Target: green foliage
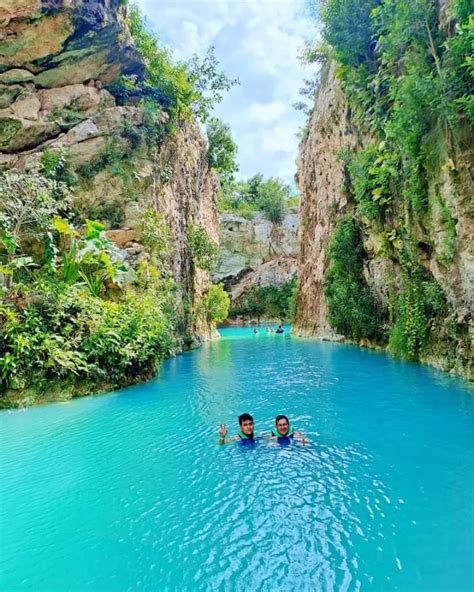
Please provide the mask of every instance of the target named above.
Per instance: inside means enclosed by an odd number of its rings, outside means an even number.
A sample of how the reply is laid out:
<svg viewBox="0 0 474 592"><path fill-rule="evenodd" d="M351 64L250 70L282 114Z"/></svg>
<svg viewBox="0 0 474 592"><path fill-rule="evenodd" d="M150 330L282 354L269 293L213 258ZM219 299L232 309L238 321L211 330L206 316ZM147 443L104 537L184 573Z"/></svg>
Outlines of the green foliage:
<svg viewBox="0 0 474 592"><path fill-rule="evenodd" d="M441 288L415 260L409 249L405 246L401 259L401 276L403 284L401 291L395 296L392 313L394 323L390 333L389 344L390 351L396 355L409 359L416 359L425 352L428 344L431 323L436 317L445 315L447 311L446 302Z"/></svg>
<svg viewBox="0 0 474 592"><path fill-rule="evenodd" d="M208 123L207 128L208 147L207 152L208 163L219 175L221 182L228 183L233 180L234 173L238 170L238 166L236 162L237 146L232 137L230 127L217 118L211 118Z"/></svg>
<svg viewBox="0 0 474 592"><path fill-rule="evenodd" d="M336 331L356 340L364 338L376 341L383 341L383 311L378 310L374 299L363 277L363 258L364 254L360 230L351 216L345 216L337 225L330 243L328 255L330 263L325 273L324 294L329 310L328 318L331 325Z"/></svg>
<svg viewBox="0 0 474 592"><path fill-rule="evenodd" d="M229 316L234 318L238 316L278 319L285 321L294 319L297 285L296 274L291 280L280 286L271 285L265 286L259 286L253 285L240 300L239 303L230 310Z"/></svg>
<svg viewBox="0 0 474 592"><path fill-rule="evenodd" d="M142 221L140 242L147 247L151 255L153 265L159 270L161 275L165 277L169 276L171 272L172 258L174 252L174 248L169 227L166 223L164 216L155 212L153 209L148 209Z"/></svg>
<svg viewBox="0 0 474 592"><path fill-rule="evenodd" d="M132 97L140 97L148 105L160 104L170 115L173 123L194 115L205 122L215 104L222 100L222 93L238 81L229 79L226 75L218 71L218 63L211 47L202 61L195 57L188 63L174 62L170 51L161 46L157 38L149 29L137 6L131 6L128 11L127 22L136 48L145 63L143 79L131 76L124 77L111 88L116 97L124 102Z"/></svg>
<svg viewBox="0 0 474 592"><path fill-rule="evenodd" d="M150 212L144 217L142 239L149 249L151 261L143 261L135 275L124 264L125 253L106 237L104 225L97 221L85 220L85 225L75 228L68 219L71 196L65 183L59 179L65 170L62 153L47 152L42 161L42 172L23 173L9 172L0 176L0 204L2 299L0 303L0 390L33 388L38 392L53 379L70 382L84 381L96 387L121 385L153 375L164 357L174 350L176 310L176 286L169 273L171 254L168 230L162 218ZM209 315L219 315L216 298L209 296ZM128 278L128 287L124 288L125 273Z"/></svg>
<svg viewBox="0 0 474 592"><path fill-rule="evenodd" d="M4 147L9 145L10 141L14 138L22 126L21 122L19 120L11 118L0 118L0 146Z"/></svg>
<svg viewBox="0 0 474 592"><path fill-rule="evenodd" d="M208 321L215 323L221 323L228 317L230 304L230 300L229 296L221 284L212 284L210 287L206 295L201 302L201 306Z"/></svg>
<svg viewBox="0 0 474 592"><path fill-rule="evenodd" d="M87 214L88 218L100 221L109 224L110 228L114 229L119 228L125 219L125 213L123 207L123 205L119 199L115 198L110 201L101 202L94 206L89 206L87 209Z"/></svg>
<svg viewBox="0 0 474 592"><path fill-rule="evenodd" d="M295 206L298 202L297 196L293 195L291 187L278 178L271 178L264 180L262 174L257 174L247 180L223 185L218 198L218 206L220 211L231 211L247 217L258 211L262 211L266 219L275 224L281 223L284 217L286 208Z"/></svg>
<svg viewBox="0 0 474 592"><path fill-rule="evenodd" d="M105 235L105 227L99 222L86 220L86 231L81 235L64 219L57 217L53 221L53 225L60 235L67 238L68 247L64 248L61 254L61 264L57 269L61 279L68 285L78 282L79 278L84 282L93 296L99 296L105 287L107 280L121 286L123 274L128 271L123 262L123 254Z"/></svg>
<svg viewBox="0 0 474 592"><path fill-rule="evenodd" d="M3 306L0 310L3 322L0 334L0 385L16 388L23 388L42 379L77 377L92 379L98 383L102 381L112 385L155 372L161 361L173 348L172 327L169 317L165 313L165 303L161 291L150 289L139 295L129 290L120 302L103 301L76 286L66 291L63 287L48 286L48 291L37 292L38 304L30 304L25 310L16 310Z"/></svg>
<svg viewBox="0 0 474 592"><path fill-rule="evenodd" d="M373 42L370 17L372 10L379 4L381 0L328 0L322 8L321 17L323 24L323 34L325 41L334 48L336 58L346 65L357 65L371 58L373 51Z"/></svg>
<svg viewBox="0 0 474 592"><path fill-rule="evenodd" d="M271 178L261 184L258 193L259 193L257 202L267 220L275 224L282 223L285 213L285 207L291 195L291 190L290 186L275 178Z"/></svg>
<svg viewBox="0 0 474 592"><path fill-rule="evenodd" d="M333 52L340 64L339 73L356 121L384 141L384 159L396 166L399 175L392 175L390 198L402 197L415 215L424 213L428 202L427 196L429 161L434 146L426 140L433 129L443 130L446 145L456 146L456 138L467 117L472 119L474 62L471 57L474 34L474 20L470 3L466 0L455 0L452 5L456 22L453 32L439 26L439 8L437 0L415 0L411 2L364 0L330 0L322 12L324 41L332 46ZM373 205L366 200L359 203L369 211L364 213L371 219L376 215Z"/></svg>
<svg viewBox="0 0 474 592"><path fill-rule="evenodd" d="M123 160L125 155L125 151L122 145L116 141L112 140L107 142L105 149L97 155L94 161L81 165L76 169L77 173L86 184L91 182L93 178L100 172L109 168L115 173L119 173L123 164Z"/></svg>
<svg viewBox="0 0 474 592"><path fill-rule="evenodd" d="M71 203L71 195L65 183L44 176L37 172L27 174L10 171L0 175L0 273L6 276L5 281L7 288L14 282L17 275L33 265L33 259L30 253L25 253L23 248L27 245L38 243L48 236L47 232L52 229L51 222L53 216L67 212Z"/></svg>
<svg viewBox="0 0 474 592"><path fill-rule="evenodd" d="M204 228L190 223L187 229L187 236L190 253L194 265L198 268L209 271L213 269L217 262L218 251L218 247L211 241Z"/></svg>
<svg viewBox="0 0 474 592"><path fill-rule="evenodd" d="M70 169L67 152L62 148L60 149L45 149L41 156L39 171L46 178L51 180L64 183L67 187L74 187L76 184L76 179Z"/></svg>
<svg viewBox="0 0 474 592"><path fill-rule="evenodd" d="M201 61L196 54L188 63L187 67L189 75L189 79L196 89L197 95L191 106L194 115L203 122L206 122L215 105L219 103L223 100L223 92L231 89L234 85L239 84L239 79L230 79L222 72L218 71L219 63L214 53L214 47L211 46L207 51L205 56Z"/></svg>
<svg viewBox="0 0 474 592"><path fill-rule="evenodd" d="M346 162L351 181L354 197L362 214L371 220L381 220L390 206L394 197L399 193L398 163L394 158L394 154L387 149L383 141L378 146L372 145L352 155L346 156Z"/></svg>

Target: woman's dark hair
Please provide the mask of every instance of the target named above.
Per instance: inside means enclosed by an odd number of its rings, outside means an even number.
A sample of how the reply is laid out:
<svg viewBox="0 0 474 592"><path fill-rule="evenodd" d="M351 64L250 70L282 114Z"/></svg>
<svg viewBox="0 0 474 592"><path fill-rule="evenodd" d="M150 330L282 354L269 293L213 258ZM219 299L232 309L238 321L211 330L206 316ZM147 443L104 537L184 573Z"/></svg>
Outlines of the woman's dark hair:
<svg viewBox="0 0 474 592"><path fill-rule="evenodd" d="M249 421L249 420L253 422L254 421L252 416L250 414L246 413L239 415L238 420L240 425L245 421Z"/></svg>
<svg viewBox="0 0 474 592"><path fill-rule="evenodd" d="M285 419L288 423L289 425L289 421L288 418L284 415L277 415L275 420L275 424L277 424L280 420Z"/></svg>

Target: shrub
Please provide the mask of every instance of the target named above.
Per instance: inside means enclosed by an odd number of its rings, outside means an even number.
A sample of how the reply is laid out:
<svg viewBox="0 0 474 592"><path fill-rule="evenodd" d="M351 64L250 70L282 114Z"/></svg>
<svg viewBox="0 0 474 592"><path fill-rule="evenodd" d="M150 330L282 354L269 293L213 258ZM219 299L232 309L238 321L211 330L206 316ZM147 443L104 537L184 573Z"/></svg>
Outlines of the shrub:
<svg viewBox="0 0 474 592"><path fill-rule="evenodd" d="M347 165L355 200L362 215L372 220L382 220L384 213L388 210L393 199L399 192L398 187L399 178L398 168L399 164L392 153L385 149L385 143L381 142L378 146L373 145L366 148L349 157Z"/></svg>
<svg viewBox="0 0 474 592"><path fill-rule="evenodd" d="M206 295L203 299L201 304L208 321L215 323L222 323L228 316L229 312L230 300L229 296L221 284L212 284L210 287Z"/></svg>
<svg viewBox="0 0 474 592"><path fill-rule="evenodd" d="M141 55L145 64L143 80L129 77L120 84L113 87L114 93L124 100L131 96L141 96L146 103L162 105L169 113L173 122L195 115L205 123L214 105L222 100L222 93L239 81L230 79L223 73L218 71L218 63L211 47L202 62L196 56L188 63L174 62L170 51L160 45L158 39L148 28L146 22L135 5L128 10L127 22L137 50Z"/></svg>
<svg viewBox="0 0 474 592"><path fill-rule="evenodd" d="M188 242L190 254L194 265L198 268L209 271L217 264L218 248L209 238L206 232L203 228L190 223L188 226L187 231Z"/></svg>
<svg viewBox="0 0 474 592"><path fill-rule="evenodd" d="M371 58L374 47L370 16L373 9L380 4L380 0L328 0L321 11L321 19L323 23L323 37L334 49L338 60L347 65L357 65Z"/></svg>
<svg viewBox="0 0 474 592"><path fill-rule="evenodd" d="M40 294L37 306L32 304L22 311L15 311L4 307L0 312L4 318L0 334L2 354L0 361L0 385L21 388L36 384L43 379L77 377L90 379L98 383L104 381L110 384L119 384L134 378L155 372L163 358L173 350L172 326L170 318L164 313L164 297L151 288L138 296L132 291L128 291L120 302L104 301L76 286L70 289L58 289Z"/></svg>
<svg viewBox="0 0 474 592"><path fill-rule="evenodd" d="M441 288L425 269L416 262L411 251L413 247L409 248L405 245L400 259L402 268L401 276L403 284L399 293L395 296L392 314L394 323L390 333L389 346L390 351L396 355L409 359L418 359L427 349L431 324L435 318L445 316L447 312L447 304Z"/></svg>
<svg viewBox="0 0 474 592"><path fill-rule="evenodd" d="M340 333L356 340L365 338L377 341L383 340L383 311L378 310L374 299L363 277L363 249L361 233L356 223L351 216L346 216L337 225L329 245L328 256L330 263L324 277L324 294L329 310L328 319L332 327Z"/></svg>
<svg viewBox="0 0 474 592"><path fill-rule="evenodd" d="M217 118L211 118L207 126L208 147L207 151L208 165L218 173L222 181L227 182L231 181L235 172L239 169L236 162L237 146L231 135L230 127Z"/></svg>
<svg viewBox="0 0 474 592"><path fill-rule="evenodd" d="M240 316L261 317L279 319L283 321L292 320L295 312L296 292L297 279L295 274L292 279L280 286L271 285L267 286L259 286L253 285L240 300L238 304L231 309L229 315L232 317Z"/></svg>

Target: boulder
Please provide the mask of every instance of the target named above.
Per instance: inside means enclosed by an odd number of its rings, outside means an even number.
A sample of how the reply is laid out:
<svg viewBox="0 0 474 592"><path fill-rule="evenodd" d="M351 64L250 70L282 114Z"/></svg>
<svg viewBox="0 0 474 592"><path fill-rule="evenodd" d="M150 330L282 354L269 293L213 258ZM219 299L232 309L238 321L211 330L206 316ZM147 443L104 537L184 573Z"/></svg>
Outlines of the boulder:
<svg viewBox="0 0 474 592"><path fill-rule="evenodd" d="M37 96L37 95L28 95L24 97L22 96L11 106L11 110L16 117L20 119L25 119L33 121L37 121L39 118L39 112L41 108L41 104Z"/></svg>
<svg viewBox="0 0 474 592"><path fill-rule="evenodd" d="M57 13L32 20L28 19L16 19L7 24L0 40L0 64L1 68L27 66L32 70L42 69L36 62L60 53L68 39L74 31L74 25L72 21L72 15L70 11L62 11Z"/></svg>
<svg viewBox="0 0 474 592"><path fill-rule="evenodd" d="M87 139L95 137L101 135L96 125L92 120L89 119L82 122L70 129L62 139L62 143L64 146L68 146L82 142Z"/></svg>
<svg viewBox="0 0 474 592"><path fill-rule="evenodd" d="M2 0L0 7L0 19L4 20L14 18L27 17L40 10L41 8L41 0Z"/></svg>
<svg viewBox="0 0 474 592"><path fill-rule="evenodd" d="M18 152L29 148L33 148L41 144L48 139L55 137L61 132L58 124L54 122L39 122L20 119L13 117L0 117L0 152Z"/></svg>
<svg viewBox="0 0 474 592"><path fill-rule="evenodd" d="M17 68L13 68L15 69L8 70L0 74L0 83L4 84L8 84L29 82L33 81L34 75L30 71L23 69Z"/></svg>
<svg viewBox="0 0 474 592"><path fill-rule="evenodd" d="M106 232L106 236L119 247L123 247L129 243L136 243L139 248L140 253L144 247L138 244L140 237L140 229L119 229L117 230L110 230Z"/></svg>
<svg viewBox="0 0 474 592"><path fill-rule="evenodd" d="M38 96L41 103L41 108L43 116L61 109L68 108L74 111L85 112L94 111L99 107L102 97L101 91L93 87L88 86L82 84L73 84L57 88L38 91Z"/></svg>
<svg viewBox="0 0 474 592"><path fill-rule="evenodd" d="M12 104L23 89L23 87L19 85L6 85L0 84L0 109L4 109L8 107Z"/></svg>
<svg viewBox="0 0 474 592"><path fill-rule="evenodd" d="M142 125L144 121L144 114L143 110L137 107L129 107L122 106L120 107L115 107L103 110L94 117L95 122L102 133L111 133L123 130L126 122L136 125Z"/></svg>

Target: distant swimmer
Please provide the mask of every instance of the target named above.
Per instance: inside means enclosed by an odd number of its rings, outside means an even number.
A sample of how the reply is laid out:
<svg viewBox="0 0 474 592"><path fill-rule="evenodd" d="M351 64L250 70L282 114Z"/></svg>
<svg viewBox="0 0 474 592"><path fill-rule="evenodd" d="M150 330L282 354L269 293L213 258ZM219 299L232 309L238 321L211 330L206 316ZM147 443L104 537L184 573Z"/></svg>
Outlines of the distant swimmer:
<svg viewBox="0 0 474 592"><path fill-rule="evenodd" d="M270 440L275 440L281 445L288 445L291 440L296 440L304 444L308 443L309 441L301 432L293 428L288 419L285 415L278 415L275 420L275 428L272 429L272 435Z"/></svg>
<svg viewBox="0 0 474 592"><path fill-rule="evenodd" d="M255 335L258 335L259 333L258 329L256 328L255 327L253 331Z"/></svg>
<svg viewBox="0 0 474 592"><path fill-rule="evenodd" d="M276 332L278 334L284 333L285 331L282 326L281 324L280 324L277 329Z"/></svg>
<svg viewBox="0 0 474 592"><path fill-rule="evenodd" d="M233 442L238 442L243 445L248 444L255 444L260 438L254 434L254 419L250 414L245 413L238 416L239 428L240 426L239 433L228 438L226 438L228 432L225 424L221 424L219 434L219 444L227 444Z"/></svg>

